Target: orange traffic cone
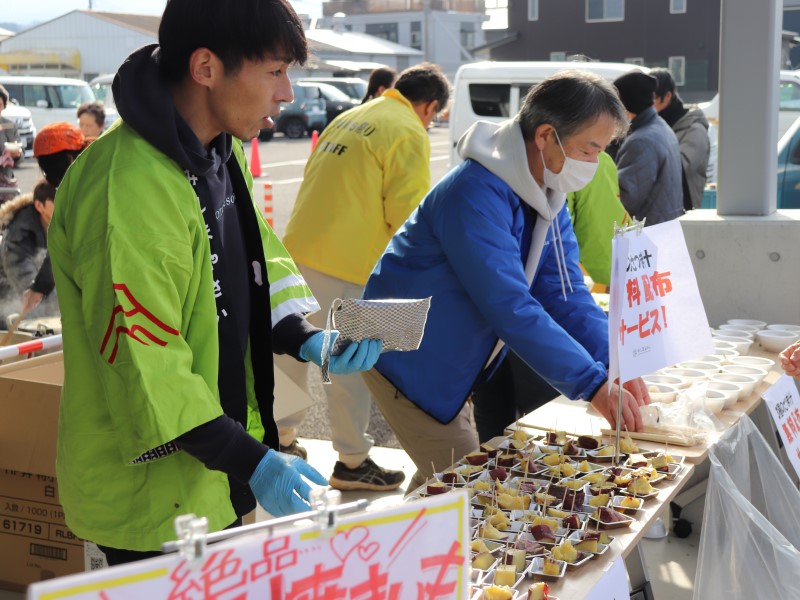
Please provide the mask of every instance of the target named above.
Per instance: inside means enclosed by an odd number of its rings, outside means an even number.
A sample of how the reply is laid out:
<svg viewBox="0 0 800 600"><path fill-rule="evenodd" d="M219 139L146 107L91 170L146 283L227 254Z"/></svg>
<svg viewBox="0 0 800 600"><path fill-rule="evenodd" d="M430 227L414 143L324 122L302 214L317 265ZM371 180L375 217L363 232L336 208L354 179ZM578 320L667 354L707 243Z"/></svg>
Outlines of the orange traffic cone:
<svg viewBox="0 0 800 600"><path fill-rule="evenodd" d="M311 152L313 153L317 145L319 136L319 132L316 130L314 130L311 135Z"/></svg>
<svg viewBox="0 0 800 600"><path fill-rule="evenodd" d="M264 184L264 192L263 201L264 215L265 219L270 226L270 227L274 227L273 212L273 206L272 183L268 179Z"/></svg>
<svg viewBox="0 0 800 600"><path fill-rule="evenodd" d="M260 177L262 173L261 168L261 162L259 154L258 143L258 137L252 139L251 144L251 150L250 165L251 173L253 177Z"/></svg>

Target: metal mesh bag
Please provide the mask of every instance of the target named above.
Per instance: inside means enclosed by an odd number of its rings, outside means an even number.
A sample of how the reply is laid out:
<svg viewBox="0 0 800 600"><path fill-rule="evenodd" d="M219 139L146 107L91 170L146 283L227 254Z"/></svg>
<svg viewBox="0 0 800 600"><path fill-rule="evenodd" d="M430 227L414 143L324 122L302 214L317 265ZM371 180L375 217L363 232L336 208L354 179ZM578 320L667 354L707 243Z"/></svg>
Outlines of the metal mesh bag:
<svg viewBox="0 0 800 600"><path fill-rule="evenodd" d="M359 342L365 339L382 339L382 352L393 351L408 351L418 349L423 335L431 298L422 299L386 299L382 300L336 299L330 308L323 346L322 369L323 381L329 382L328 369L331 355L337 355L351 342ZM330 344L330 333L332 329L338 330L339 334L334 343Z"/></svg>

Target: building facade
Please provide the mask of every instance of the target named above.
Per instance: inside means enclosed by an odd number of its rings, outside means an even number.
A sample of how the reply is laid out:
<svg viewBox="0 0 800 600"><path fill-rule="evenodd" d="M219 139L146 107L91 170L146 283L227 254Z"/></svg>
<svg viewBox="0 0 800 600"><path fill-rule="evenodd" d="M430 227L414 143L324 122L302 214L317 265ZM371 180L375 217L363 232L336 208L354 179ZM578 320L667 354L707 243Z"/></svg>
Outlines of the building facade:
<svg viewBox="0 0 800 600"><path fill-rule="evenodd" d="M691 101L709 99L717 89L719 66L720 0L508 0L508 43L498 44L490 51L491 60L566 60L575 55L583 55L593 60L634 63L652 67L666 67L673 71L683 97Z"/></svg>
<svg viewBox="0 0 800 600"><path fill-rule="evenodd" d="M75 10L61 16L30 28L0 43L0 67L12 75L55 75L90 80L97 75L115 72L126 57L134 50L144 45L157 42L157 33L160 16L135 15L79 10Z"/></svg>
<svg viewBox="0 0 800 600"><path fill-rule="evenodd" d="M482 26L487 19L481 0L331 0L322 4L323 16L318 23L318 27L332 29L340 26L349 31L363 33L418 50L422 53L422 59L438 64L451 80L460 65L475 60L471 50L486 43Z"/></svg>

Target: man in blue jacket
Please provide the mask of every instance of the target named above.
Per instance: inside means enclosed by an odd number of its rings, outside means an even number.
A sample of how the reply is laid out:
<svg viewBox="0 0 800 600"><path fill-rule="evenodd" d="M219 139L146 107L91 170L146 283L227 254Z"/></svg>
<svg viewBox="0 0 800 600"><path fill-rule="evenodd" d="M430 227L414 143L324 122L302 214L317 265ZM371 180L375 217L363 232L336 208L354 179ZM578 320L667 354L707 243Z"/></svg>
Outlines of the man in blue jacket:
<svg viewBox="0 0 800 600"><path fill-rule="evenodd" d="M546 79L528 94L517 118L500 123L478 122L460 139L458 149L465 161L438 183L392 239L367 283L364 298L415 298L433 296L422 346L415 352L383 354L373 370L362 374L384 416L418 469L409 489L421 484L437 469L451 464L453 451L458 457L477 449L478 443L467 402L473 387L502 357L506 344L551 385L569 398L588 400L613 426L617 412L618 387L608 385L608 321L587 290L578 263L579 251L565 203L567 193L581 189L592 179L600 152L628 127L625 110L611 85L593 74L569 70ZM629 431L642 429L639 407L650 400L640 379L624 385L622 418Z"/></svg>

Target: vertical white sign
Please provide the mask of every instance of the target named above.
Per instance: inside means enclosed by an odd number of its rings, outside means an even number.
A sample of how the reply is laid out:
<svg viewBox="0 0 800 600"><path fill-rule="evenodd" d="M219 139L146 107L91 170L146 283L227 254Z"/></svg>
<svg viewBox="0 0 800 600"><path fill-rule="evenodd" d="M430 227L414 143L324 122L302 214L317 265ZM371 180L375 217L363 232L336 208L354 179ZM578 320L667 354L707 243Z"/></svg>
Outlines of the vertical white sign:
<svg viewBox="0 0 800 600"><path fill-rule="evenodd" d="M616 355L620 381L625 382L675 363L713 353L713 341L681 227L679 221L673 220L665 223L620 234L612 245L612 260L611 307L618 309L609 313L609 340L611 357Z"/></svg>
<svg viewBox="0 0 800 600"><path fill-rule="evenodd" d="M585 597L585 600L630 600L627 572L624 564L624 560L620 557L612 563L598 582Z"/></svg>
<svg viewBox="0 0 800 600"><path fill-rule="evenodd" d="M793 378L783 374L769 389L764 392L763 397L771 413L784 445L787 454L796 472L800 477L800 394Z"/></svg>

